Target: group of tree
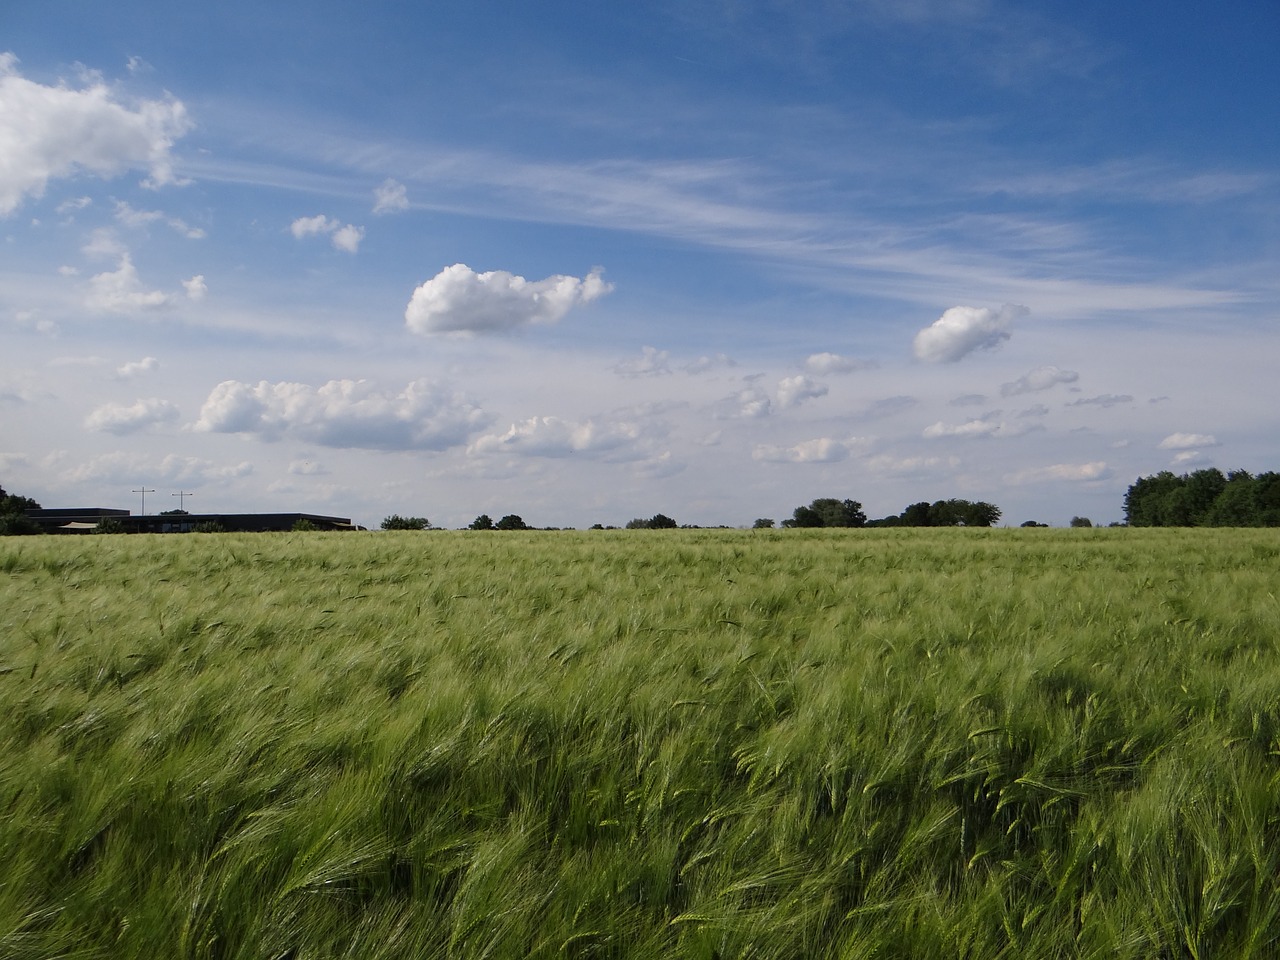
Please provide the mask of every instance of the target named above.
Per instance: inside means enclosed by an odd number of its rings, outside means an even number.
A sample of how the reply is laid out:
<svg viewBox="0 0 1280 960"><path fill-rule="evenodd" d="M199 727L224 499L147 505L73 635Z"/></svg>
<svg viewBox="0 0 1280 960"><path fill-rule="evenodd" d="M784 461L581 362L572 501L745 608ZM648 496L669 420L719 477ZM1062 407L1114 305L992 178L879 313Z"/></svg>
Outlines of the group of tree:
<svg viewBox="0 0 1280 960"><path fill-rule="evenodd" d="M782 521L782 526L790 528L922 526L926 527L949 526L991 526L999 520L1002 511L993 504L959 499L939 500L931 504L923 501L908 506L901 514L869 521L860 503L850 499L820 498L813 500L809 505L796 507L792 517ZM754 529L773 528L774 520L767 518L760 518L753 525Z"/></svg>
<svg viewBox="0 0 1280 960"><path fill-rule="evenodd" d="M1132 526L1216 526L1267 527L1280 526L1280 473L1270 472L1254 475L1244 470L1233 470L1225 475L1215 467L1180 475L1165 470L1149 477L1141 477L1129 487L1124 499L1126 522Z"/></svg>
<svg viewBox="0 0 1280 960"><path fill-rule="evenodd" d="M504 516L495 523L487 514L481 514L469 525L468 529L478 530L518 531L531 529L520 516L512 514Z"/></svg>
<svg viewBox="0 0 1280 960"><path fill-rule="evenodd" d="M41 532L38 525L24 515L27 509L40 509L40 504L31 498L8 493L0 486L0 535L16 535L37 534Z"/></svg>
<svg viewBox="0 0 1280 960"><path fill-rule="evenodd" d="M648 519L639 518L633 519L625 525L625 529L675 529L679 526L674 519L661 513L659 513Z"/></svg>
<svg viewBox="0 0 1280 960"><path fill-rule="evenodd" d="M432 528L428 519L424 517L403 517L397 514L393 514L381 520L381 530L427 530Z"/></svg>

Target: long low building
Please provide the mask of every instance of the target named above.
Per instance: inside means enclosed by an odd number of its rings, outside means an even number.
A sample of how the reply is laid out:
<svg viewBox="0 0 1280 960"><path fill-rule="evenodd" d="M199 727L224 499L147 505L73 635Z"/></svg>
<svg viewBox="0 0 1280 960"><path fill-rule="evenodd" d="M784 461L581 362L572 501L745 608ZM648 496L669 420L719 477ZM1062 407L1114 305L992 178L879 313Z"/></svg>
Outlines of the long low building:
<svg viewBox="0 0 1280 960"><path fill-rule="evenodd" d="M127 510L95 507L91 508L59 508L26 510L25 515L47 533L76 534L92 532L103 521L117 522L125 533L187 533L202 529L220 529L227 532L288 532L306 520L314 529L324 531L365 529L352 523L350 519L305 513L238 514L177 514L133 515Z"/></svg>

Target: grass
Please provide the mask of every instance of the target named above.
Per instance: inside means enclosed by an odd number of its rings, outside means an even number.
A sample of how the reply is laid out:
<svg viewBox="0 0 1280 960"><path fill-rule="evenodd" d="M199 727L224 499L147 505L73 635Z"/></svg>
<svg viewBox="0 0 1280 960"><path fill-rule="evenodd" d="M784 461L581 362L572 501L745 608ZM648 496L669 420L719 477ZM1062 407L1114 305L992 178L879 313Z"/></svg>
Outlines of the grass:
<svg viewBox="0 0 1280 960"><path fill-rule="evenodd" d="M420 533L13 538L0 546L0 957L249 958L974 958L1269 958L1280 952L1280 601L1280 532L1132 529Z"/></svg>

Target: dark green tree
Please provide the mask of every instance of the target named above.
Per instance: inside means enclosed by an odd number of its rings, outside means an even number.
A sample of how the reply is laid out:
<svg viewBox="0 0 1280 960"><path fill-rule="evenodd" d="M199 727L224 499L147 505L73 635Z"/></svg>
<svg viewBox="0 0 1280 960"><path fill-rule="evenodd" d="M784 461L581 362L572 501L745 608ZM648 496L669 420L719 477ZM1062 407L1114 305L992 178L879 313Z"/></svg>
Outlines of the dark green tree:
<svg viewBox="0 0 1280 960"><path fill-rule="evenodd" d="M494 525L492 519L486 514L481 514L469 525L469 529L474 530L490 530L494 529Z"/></svg>
<svg viewBox="0 0 1280 960"><path fill-rule="evenodd" d="M775 525L775 521L770 518L757 518L753 524L753 529L772 529Z"/></svg>
<svg viewBox="0 0 1280 960"><path fill-rule="evenodd" d="M1092 527L1093 525L1090 519L1086 517L1073 516L1070 521L1070 527L1075 528L1083 528Z"/></svg>
<svg viewBox="0 0 1280 960"><path fill-rule="evenodd" d="M24 514L27 509L40 510L40 504L33 499L8 493L0 486L0 535L30 535L42 533L40 526Z"/></svg>
<svg viewBox="0 0 1280 960"><path fill-rule="evenodd" d="M392 514L381 521L381 530L425 530L430 528L430 521L424 517L403 517L397 514Z"/></svg>
<svg viewBox="0 0 1280 960"><path fill-rule="evenodd" d="M499 519L493 529L506 531L519 530L527 530L529 528L519 515L506 515Z"/></svg>

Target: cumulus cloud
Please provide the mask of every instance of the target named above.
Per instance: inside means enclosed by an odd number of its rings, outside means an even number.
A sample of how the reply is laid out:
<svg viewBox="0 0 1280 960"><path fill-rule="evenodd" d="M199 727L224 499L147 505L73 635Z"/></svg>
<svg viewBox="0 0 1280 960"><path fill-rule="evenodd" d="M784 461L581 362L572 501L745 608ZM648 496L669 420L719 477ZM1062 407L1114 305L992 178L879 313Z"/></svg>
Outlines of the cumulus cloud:
<svg viewBox="0 0 1280 960"><path fill-rule="evenodd" d="M218 384L208 396L192 429L203 432L247 434L268 441L290 438L327 447L390 450L416 449L440 450L463 443L472 432L483 427L489 419L481 409L461 394L421 378L396 394L384 393L366 380L334 380L318 388L302 383L260 381L257 385L231 380Z"/></svg>
<svg viewBox="0 0 1280 960"><path fill-rule="evenodd" d="M1056 464L1043 467L1031 468L1004 476L1005 482L1014 485L1024 485L1058 481L1073 482L1083 482L1107 479L1114 473L1103 460L1078 464Z"/></svg>
<svg viewBox="0 0 1280 960"><path fill-rule="evenodd" d="M335 249L354 254L358 251L359 244L364 239L364 228L348 224L332 232L331 242Z"/></svg>
<svg viewBox="0 0 1280 960"><path fill-rule="evenodd" d="M949 424L939 421L926 428L923 432L924 438L933 439L946 437L965 438L1006 438L1019 436L1037 428L1029 424L1012 424L999 419L998 413L986 417L970 420L960 424Z"/></svg>
<svg viewBox="0 0 1280 960"><path fill-rule="evenodd" d="M146 477L148 483L189 486L241 478L253 473L253 465L247 461L224 465L200 458L169 455L158 461L144 456L114 452L93 459L64 473L63 478L70 482L83 482L90 481L102 484L118 485L137 484L139 477Z"/></svg>
<svg viewBox="0 0 1280 960"><path fill-rule="evenodd" d="M387 179L374 190L375 203L372 212L379 215L403 211L409 208L406 186L393 179Z"/></svg>
<svg viewBox="0 0 1280 960"><path fill-rule="evenodd" d="M359 244L364 239L364 228L350 224L343 225L339 220L328 218L325 214L297 219L291 223L290 230L295 238L300 239L321 235L327 235L335 249L354 254L358 251Z"/></svg>
<svg viewBox="0 0 1280 960"><path fill-rule="evenodd" d="M85 420L85 427L90 430L121 435L135 433L157 425L175 422L181 417L178 408L170 402L159 398L137 399L134 404L128 406L110 403L98 407Z"/></svg>
<svg viewBox="0 0 1280 960"><path fill-rule="evenodd" d="M661 351L651 346L643 346L640 357L625 361L615 366L614 370L618 375L628 378L665 375L672 373L669 364L670 356L667 351Z"/></svg>
<svg viewBox="0 0 1280 960"><path fill-rule="evenodd" d="M161 308L171 305L172 297L160 291L145 289L128 254L123 254L118 270L97 274L90 279L87 305L96 311L125 314Z"/></svg>
<svg viewBox="0 0 1280 960"><path fill-rule="evenodd" d="M26 198L41 198L50 180L86 173L105 178L117 176L130 169L148 170L147 186L156 186L175 182L171 159L172 146L192 127L182 103L176 100L143 100L124 104L107 85L95 77L80 89L65 85L49 86L25 79L18 71L18 60L12 53L0 53L0 142L5 162L0 163L0 216L11 215Z"/></svg>
<svg viewBox="0 0 1280 960"><path fill-rule="evenodd" d="M976 350L994 348L1010 337L1013 322L1029 313L1026 307L1013 304L1005 304L998 309L958 306L950 308L934 323L918 332L914 340L914 354L919 359L929 363L956 362Z"/></svg>
<svg viewBox="0 0 1280 960"><path fill-rule="evenodd" d="M789 447L765 445L756 445L752 452L753 459L764 462L785 463L831 463L843 461L863 449L872 442L871 438L852 437L843 439L821 437L808 440Z"/></svg>
<svg viewBox="0 0 1280 960"><path fill-rule="evenodd" d="M869 362L855 359L828 352L824 352L810 355L805 362L805 367L809 372L819 375L843 374L874 366Z"/></svg>
<svg viewBox="0 0 1280 960"><path fill-rule="evenodd" d="M603 281L601 268L594 268L585 278L557 275L534 282L505 271L477 273L463 263L457 263L447 268L415 289L405 312L406 325L414 333L464 335L505 332L533 324L551 324L559 321L573 308L591 303L614 290L613 284Z"/></svg>
<svg viewBox="0 0 1280 960"><path fill-rule="evenodd" d="M579 455L617 461L647 459L650 455L650 442L665 433L658 423L636 419L589 418L582 421L571 421L551 416L535 417L510 425L505 433L482 435L467 448L470 455L507 453L550 458L560 458Z"/></svg>
<svg viewBox="0 0 1280 960"><path fill-rule="evenodd" d="M189 279L182 281L188 299L195 301L199 301L203 299L207 293L208 288L203 275L197 275Z"/></svg>
<svg viewBox="0 0 1280 960"><path fill-rule="evenodd" d="M117 378L127 380L153 372L159 368L160 362L154 356L148 356L136 361L130 361L117 368L116 373Z"/></svg>
<svg viewBox="0 0 1280 960"><path fill-rule="evenodd" d="M797 406L805 400L818 398L828 395L828 386L816 382L803 375L792 377L784 378L778 382L777 401L780 408L785 409Z"/></svg>
<svg viewBox="0 0 1280 960"><path fill-rule="evenodd" d="M1170 450L1188 450L1203 447L1212 447L1220 445L1218 440L1212 435L1180 432L1169 435L1158 444L1159 449Z"/></svg>
<svg viewBox="0 0 1280 960"><path fill-rule="evenodd" d="M1002 385L1000 389L1002 397L1010 397L1032 392L1037 392L1049 389L1058 384L1077 382L1079 375L1074 371L1064 370L1052 365L1045 365L1037 368L1017 380Z"/></svg>
<svg viewBox="0 0 1280 960"><path fill-rule="evenodd" d="M1117 405L1128 404L1134 402L1134 397L1130 395L1104 394L1088 398L1084 398L1068 402L1064 406L1071 407L1096 406L1106 409Z"/></svg>

